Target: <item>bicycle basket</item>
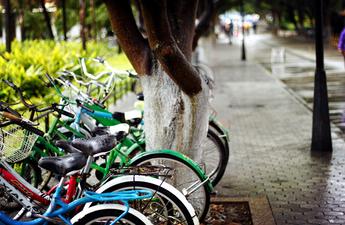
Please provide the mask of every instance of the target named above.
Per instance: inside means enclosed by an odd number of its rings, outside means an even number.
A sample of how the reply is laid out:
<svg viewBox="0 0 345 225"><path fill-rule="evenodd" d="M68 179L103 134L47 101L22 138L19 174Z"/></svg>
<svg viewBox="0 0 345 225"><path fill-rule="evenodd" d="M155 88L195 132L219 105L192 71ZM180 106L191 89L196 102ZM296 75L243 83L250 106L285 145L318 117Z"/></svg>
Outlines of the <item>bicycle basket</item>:
<svg viewBox="0 0 345 225"><path fill-rule="evenodd" d="M39 136L29 131L24 129L17 125L10 125L0 129L0 154L7 162L11 163L15 163L25 159L29 156L34 145L38 137Z"/></svg>

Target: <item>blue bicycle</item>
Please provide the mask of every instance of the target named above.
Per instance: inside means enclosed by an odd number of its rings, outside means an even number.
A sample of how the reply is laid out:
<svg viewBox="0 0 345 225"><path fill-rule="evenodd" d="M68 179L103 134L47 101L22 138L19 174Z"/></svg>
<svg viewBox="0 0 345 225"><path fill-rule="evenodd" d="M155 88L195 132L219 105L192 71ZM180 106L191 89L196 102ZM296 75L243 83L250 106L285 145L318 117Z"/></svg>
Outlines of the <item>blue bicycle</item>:
<svg viewBox="0 0 345 225"><path fill-rule="evenodd" d="M55 192L52 197L49 205L44 214L36 214L33 210L29 212L31 217L36 218L36 219L29 221L16 221L3 212L0 212L0 224L9 225L30 225L63 224L84 224L102 224L113 225L120 221L120 224L151 225L152 223L141 213L129 207L129 201L148 199L152 197L152 192L147 190L127 191L123 191L108 193L98 193L87 191L85 191L83 197L75 200L68 204L63 201L61 195L67 177L78 174L83 167L87 164L87 157L82 153L74 153L61 157L47 157L43 158L39 161L39 165L43 168L49 170L62 177L60 180ZM77 209L86 204L87 203L102 203L75 214ZM118 204L113 204L114 200L120 203ZM74 215L71 219L70 215Z"/></svg>

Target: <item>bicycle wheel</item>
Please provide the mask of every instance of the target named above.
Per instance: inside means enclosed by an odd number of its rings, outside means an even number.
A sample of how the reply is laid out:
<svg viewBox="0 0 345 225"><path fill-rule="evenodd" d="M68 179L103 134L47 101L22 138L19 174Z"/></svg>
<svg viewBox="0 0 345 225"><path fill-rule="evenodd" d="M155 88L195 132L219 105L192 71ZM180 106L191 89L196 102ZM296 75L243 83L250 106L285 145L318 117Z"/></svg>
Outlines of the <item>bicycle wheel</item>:
<svg viewBox="0 0 345 225"><path fill-rule="evenodd" d="M145 165L166 166L173 168L173 176L172 176L163 180L167 182L183 193L187 199L191 204L195 210L198 217L200 221L204 220L209 210L210 202L210 191L208 190L207 183L202 184L205 179L203 177L199 172L188 163L182 159L174 155L163 153L156 153L158 154L145 155L132 162L131 166L132 165L139 166ZM198 184L202 185L191 193L187 193L193 189L193 185L197 185ZM170 172L161 171L160 174L166 174Z"/></svg>
<svg viewBox="0 0 345 225"><path fill-rule="evenodd" d="M229 156L229 141L227 131L223 130L225 129L221 127L223 126L221 125L217 121L212 119L212 120L209 121L209 129L215 132L222 141L223 144L227 151L227 152Z"/></svg>
<svg viewBox="0 0 345 225"><path fill-rule="evenodd" d="M131 201L131 207L144 214L153 224L166 225L170 224L193 225L199 224L199 221L192 206L183 195L175 188L169 184L161 180L152 177L137 175L130 175L118 177L109 181L100 187L96 192L99 193L127 190L149 190L153 192L153 197L150 199ZM84 210L88 209L93 204L89 203L85 205Z"/></svg>
<svg viewBox="0 0 345 225"><path fill-rule="evenodd" d="M108 204L99 205L93 206L84 211L81 212L74 216L71 221L73 225L100 225L105 224L103 225L109 224L121 215L126 209L126 207L121 205ZM152 223L142 214L134 209L130 208L127 214L123 218L118 221L118 224L129 225L152 225Z"/></svg>
<svg viewBox="0 0 345 225"><path fill-rule="evenodd" d="M209 177L212 183L213 187L215 187L219 182L223 176L225 172L227 165L229 157L229 152L223 143L221 139L215 132L210 129L209 128L207 135L207 137L204 144L202 144L203 150L203 164L205 172Z"/></svg>

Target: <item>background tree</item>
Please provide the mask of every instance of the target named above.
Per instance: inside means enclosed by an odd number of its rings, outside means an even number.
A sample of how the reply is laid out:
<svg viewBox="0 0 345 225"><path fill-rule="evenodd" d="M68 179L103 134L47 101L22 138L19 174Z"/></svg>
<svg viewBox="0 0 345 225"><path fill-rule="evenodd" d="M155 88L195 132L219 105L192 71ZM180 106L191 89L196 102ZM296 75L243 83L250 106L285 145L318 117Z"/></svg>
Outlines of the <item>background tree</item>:
<svg viewBox="0 0 345 225"><path fill-rule="evenodd" d="M83 50L86 50L86 38L87 40L86 33L86 4L85 0L79 0L80 8L79 14L80 20L80 35L82 42L82 46Z"/></svg>
<svg viewBox="0 0 345 225"><path fill-rule="evenodd" d="M51 39L54 39L54 37L51 21L50 16L45 5L45 0L40 0L40 5L43 11L44 18L47 28L48 33L48 37Z"/></svg>
<svg viewBox="0 0 345 225"><path fill-rule="evenodd" d="M202 156L199 151L201 143L206 135L208 120L208 106L209 88L206 83L205 79L191 63L193 40L196 28L195 22L198 5L198 0L185 1L181 0L170 1L164 0L139 0L139 10L142 16L143 24L147 39L143 37L136 23L131 6L129 1L119 1L105 0L113 29L123 50L131 62L135 70L141 75L140 79L145 97L145 132L148 149L174 149L184 153L197 160Z"/></svg>

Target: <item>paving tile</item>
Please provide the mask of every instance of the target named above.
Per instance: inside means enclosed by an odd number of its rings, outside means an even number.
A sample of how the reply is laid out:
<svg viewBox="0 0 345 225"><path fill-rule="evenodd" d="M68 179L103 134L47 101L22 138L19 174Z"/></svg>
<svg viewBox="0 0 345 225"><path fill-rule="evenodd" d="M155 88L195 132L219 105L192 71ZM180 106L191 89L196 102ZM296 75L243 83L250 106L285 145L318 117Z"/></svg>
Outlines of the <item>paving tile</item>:
<svg viewBox="0 0 345 225"><path fill-rule="evenodd" d="M209 53L206 62L210 64L215 73L216 85L215 98L212 104L218 113L217 117L230 131L231 141L230 146L231 150L229 164L225 176L217 188L223 195L238 196L244 196L267 195L272 207L272 211L278 225L287 224L296 224L300 225L309 224L345 224L345 143L341 138L334 134L332 155L312 154L310 150L312 119L312 113L290 92L286 91L286 87L272 75L268 74L258 62L263 59L263 55L269 55L271 49L268 45L257 43L254 45L248 44L250 59L246 62L239 61L240 47L235 45L229 46L217 44L208 49ZM287 60L297 60L297 56L287 54ZM306 59L299 59L303 63Z"/></svg>

